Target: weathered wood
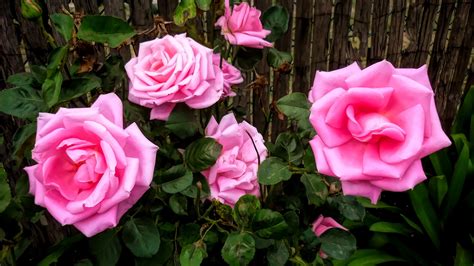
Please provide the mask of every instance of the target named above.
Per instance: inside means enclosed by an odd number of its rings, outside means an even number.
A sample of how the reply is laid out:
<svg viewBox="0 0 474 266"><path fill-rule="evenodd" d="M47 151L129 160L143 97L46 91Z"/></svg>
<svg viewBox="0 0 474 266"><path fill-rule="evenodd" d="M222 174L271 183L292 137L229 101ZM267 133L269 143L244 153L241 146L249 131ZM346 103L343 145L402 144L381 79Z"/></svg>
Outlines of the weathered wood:
<svg viewBox="0 0 474 266"><path fill-rule="evenodd" d="M438 79L435 83L435 93L437 109L441 116L442 125L445 131L449 132L451 127L459 104L463 94L463 86L464 78L467 72L467 68L472 49L474 21L474 5L465 1L458 3L454 16L454 19L447 47L445 51L443 63L437 74Z"/></svg>
<svg viewBox="0 0 474 266"><path fill-rule="evenodd" d="M62 13L62 9L64 8L64 9L68 10L68 5L69 1L67 0L47 0L49 1L45 1L47 8L48 13L51 14L58 13ZM60 33L58 33L53 27L53 36L56 42L60 45L64 45L66 42L65 40Z"/></svg>
<svg viewBox="0 0 474 266"><path fill-rule="evenodd" d="M289 83L289 74L286 74L278 72L274 72L273 87L272 108L274 108L274 103L279 99L284 96L288 93ZM281 51L291 52L291 30L293 26L292 19L290 16L288 30L280 39L275 42L275 48ZM272 120L271 123L272 127L271 134L271 139L274 141L279 132L281 132L288 126L284 120L280 120L276 112L273 112ZM290 15L292 15L294 6L292 0L282 0L278 3L287 9Z"/></svg>
<svg viewBox="0 0 474 266"><path fill-rule="evenodd" d="M267 118L269 114L269 89L270 89L268 81L269 81L270 68L266 62L266 60L262 60L257 66L256 70L259 75L263 76L266 81L262 85L264 86L259 86L255 89L252 90L253 96L253 123L261 134L266 134L267 132L266 125L267 127ZM260 0L255 3L255 7L262 11L262 12L271 5L272 1L270 0ZM264 135L264 138L268 137Z"/></svg>
<svg viewBox="0 0 474 266"><path fill-rule="evenodd" d="M6 80L9 75L20 72L24 72L24 66L21 54L20 49L19 41L17 37L14 21L14 17L12 16L14 8L11 1L0 1L0 72L0 88L6 88Z"/></svg>
<svg viewBox="0 0 474 266"><path fill-rule="evenodd" d="M138 33L134 40L134 44L135 52L138 52L138 47L139 43L153 38L146 34L148 32L153 29L154 23L152 11L152 0L132 0L128 3L130 3L130 13L131 11L130 17L132 24Z"/></svg>
<svg viewBox="0 0 474 266"><path fill-rule="evenodd" d="M321 1L317 0L314 4L313 27L313 41L312 46L311 67L311 71L310 78L313 79L316 71L327 71L327 60L329 49L329 42L328 44L332 9L332 0L325 0Z"/></svg>
<svg viewBox="0 0 474 266"><path fill-rule="evenodd" d="M387 53L387 58L392 64L396 66L400 66L401 54L402 49L403 45L403 26L405 15L406 9L406 5L405 0L394 0L392 9L391 14L391 22L389 30L388 42Z"/></svg>
<svg viewBox="0 0 474 266"><path fill-rule="evenodd" d="M443 64L443 61L449 59L445 55L445 48L447 41L448 33L451 20L455 6L456 0L442 0L438 21L435 29L436 31L431 54L428 71L431 83L434 85L438 83L440 77L436 74L438 74L439 70Z"/></svg>
<svg viewBox="0 0 474 266"><path fill-rule="evenodd" d="M373 11L372 26L371 47L367 65L370 65L381 60L385 58L386 49L387 43L387 28L389 16L389 0L381 0L374 3Z"/></svg>
<svg viewBox="0 0 474 266"><path fill-rule="evenodd" d="M361 67L366 65L368 52L368 39L370 16L371 12L372 4L370 0L357 0L355 4L355 11L353 29L353 39L352 44L349 50L349 58L353 61L357 61Z"/></svg>
<svg viewBox="0 0 474 266"><path fill-rule="evenodd" d="M432 0L417 0L416 3L409 6L408 15L406 23L407 37L409 41L408 47L402 54L401 67L418 67L426 63L427 58L429 54L429 47L432 37L433 25L435 18L438 1Z"/></svg>
<svg viewBox="0 0 474 266"><path fill-rule="evenodd" d="M124 1L122 0L109 0L104 2L104 11L106 15L114 16L123 19L125 19L125 14ZM125 62L129 61L131 56L129 47L130 46L126 45L124 47L113 49L110 50L111 55L117 55L121 56L124 62Z"/></svg>
<svg viewBox="0 0 474 266"><path fill-rule="evenodd" d="M29 64L34 64L41 65L46 63L48 58L48 44L43 34L42 30L38 21L31 21L24 18L21 14L20 0L15 0L15 10L16 20L19 22L20 26L21 35L23 39L25 46L26 53Z"/></svg>
<svg viewBox="0 0 474 266"><path fill-rule="evenodd" d="M74 5L75 7L75 11L78 12L84 12L84 14L98 14L99 11L98 6L97 0L73 0Z"/></svg>
<svg viewBox="0 0 474 266"><path fill-rule="evenodd" d="M178 1L160 0L158 0L158 11L159 15L163 17L167 20L172 20L173 18L173 13L176 8L178 4Z"/></svg>
<svg viewBox="0 0 474 266"><path fill-rule="evenodd" d="M296 46L294 57L294 74L293 91L305 92L309 92L311 76L310 78L311 64L310 58L311 52L310 48L311 38L311 31L312 27L311 23L312 13L312 0L303 0L296 3L295 32L295 48Z"/></svg>
<svg viewBox="0 0 474 266"><path fill-rule="evenodd" d="M330 55L329 64L329 70L332 70L346 66L348 62L348 50L351 45L348 39L349 26L350 24L351 1L336 0L335 3L333 29L333 36Z"/></svg>

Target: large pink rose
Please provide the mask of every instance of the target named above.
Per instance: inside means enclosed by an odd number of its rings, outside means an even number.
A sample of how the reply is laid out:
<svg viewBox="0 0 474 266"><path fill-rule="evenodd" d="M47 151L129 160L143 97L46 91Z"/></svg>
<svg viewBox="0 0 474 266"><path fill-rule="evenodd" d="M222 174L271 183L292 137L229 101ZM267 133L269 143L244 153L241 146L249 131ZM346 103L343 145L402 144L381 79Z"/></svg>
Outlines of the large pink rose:
<svg viewBox="0 0 474 266"><path fill-rule="evenodd" d="M221 27L221 33L230 44L244 46L254 48L259 48L270 47L273 45L269 42L264 40L265 37L271 33L271 31L264 29L260 20L261 11L253 7L250 7L248 3L244 2L237 5L234 5L232 11L229 4L229 0L225 0L225 13L217 21L215 25Z"/></svg>
<svg viewBox="0 0 474 266"><path fill-rule="evenodd" d="M362 70L355 63L347 67L329 72L317 72L312 89L309 94L309 99L313 104L311 110L310 120L318 134L310 143L314 152L318 171L324 174L340 178L344 194L368 197L373 203L377 202L382 190L393 191L406 191L426 179L421 163L421 158L450 145L450 141L442 130L434 101L433 92L428 78L426 66L417 69L395 68L388 61L382 61Z"/></svg>
<svg viewBox="0 0 474 266"><path fill-rule="evenodd" d="M207 108L217 102L223 94L224 79L221 69L213 63L213 51L183 34L173 36L167 35L162 38L140 43L138 56L130 60L125 66L130 81L129 90L129 100L140 105L151 108L151 119L167 120L176 103L182 102L195 109Z"/></svg>
<svg viewBox="0 0 474 266"><path fill-rule="evenodd" d="M267 152L262 135L258 132L256 128L244 121L240 123L237 122L233 114L231 113L224 116L218 124L213 116L206 128L206 136L213 138L222 145L222 150L214 166L202 172L209 184L211 193L210 197L218 200L223 203L233 207L239 198L245 194L260 195L257 174L259 163L263 161L267 156Z"/></svg>
<svg viewBox="0 0 474 266"><path fill-rule="evenodd" d="M36 144L32 152L32 157L38 164L25 168L29 176L30 191L35 197L35 203L46 208L54 218L64 225L69 224L73 225L88 237L92 236L108 228L116 226L123 214L147 191L152 180L156 155L158 147L145 138L135 123L123 129L123 118L122 102L114 93L100 96L90 108L60 108L56 114L40 113L37 122Z"/></svg>
<svg viewBox="0 0 474 266"><path fill-rule="evenodd" d="M222 60L222 65L221 69L223 73L224 83L224 89L222 97L232 97L236 95L236 93L231 90L232 85L234 85L239 84L243 82L243 78L240 71L235 67L229 63L225 59L221 59L221 55L219 54L214 54L213 57L213 61L215 65L220 66Z"/></svg>

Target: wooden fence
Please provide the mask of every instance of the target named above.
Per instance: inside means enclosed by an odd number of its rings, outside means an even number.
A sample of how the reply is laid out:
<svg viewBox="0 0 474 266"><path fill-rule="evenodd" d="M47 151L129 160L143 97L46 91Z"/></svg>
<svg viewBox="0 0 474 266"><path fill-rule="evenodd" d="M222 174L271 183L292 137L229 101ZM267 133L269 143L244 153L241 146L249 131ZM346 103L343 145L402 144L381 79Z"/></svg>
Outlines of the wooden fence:
<svg viewBox="0 0 474 266"><path fill-rule="evenodd" d="M463 94L474 81L473 51L474 3L468 0L279 0L252 0L253 4L263 11L275 2L285 7L291 15L289 29L285 36L274 44L277 49L292 53L295 60L290 74L281 74L273 71L263 64L257 66L256 71L245 73L246 84L252 83L259 74L260 79L259 86L240 88L233 103L247 108L247 118L261 129L268 120L268 115L274 101L292 91L308 93L316 70L333 70L357 61L362 68L382 59L387 59L399 67L417 67L428 63L430 77L436 96L437 107L445 130L449 129ZM11 74L24 71L28 64L41 64L45 62L49 48L38 24L23 19L19 13L20 0L1 0L0 5L0 86L5 87L5 78ZM128 19L138 32L150 32L139 36L135 42L155 37L157 31L152 30L160 19L155 19L158 15L166 21L170 20L178 1L154 0L102 0L45 0L48 13L61 12L65 9L71 11L82 11L86 14L95 14L100 13ZM213 21L208 11L198 15L196 20L206 35L220 33L213 30ZM276 116L272 117L269 133L273 135L287 125ZM130 50L120 49L109 52L123 56L125 62L130 56ZM65 42L57 33L53 32L54 37L61 43Z"/></svg>

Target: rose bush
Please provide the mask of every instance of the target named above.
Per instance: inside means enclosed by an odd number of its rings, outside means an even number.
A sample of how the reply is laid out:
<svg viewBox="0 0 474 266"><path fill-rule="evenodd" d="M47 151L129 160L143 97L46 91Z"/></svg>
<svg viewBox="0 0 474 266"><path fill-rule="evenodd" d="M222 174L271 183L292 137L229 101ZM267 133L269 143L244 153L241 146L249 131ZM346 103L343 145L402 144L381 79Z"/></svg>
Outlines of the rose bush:
<svg viewBox="0 0 474 266"><path fill-rule="evenodd" d="M30 193L35 196L35 203L48 209L51 215L63 225L72 224L88 237L92 236L108 228L116 226L122 216L149 188L153 175L157 146L147 140L134 123L123 129L123 113L121 100L114 94L107 94L99 97L90 108L62 108L55 114L41 113L37 120L38 125L35 146L32 152L32 157L38 164L24 168L29 175Z"/></svg>
<svg viewBox="0 0 474 266"><path fill-rule="evenodd" d="M395 68L390 62L383 61L361 70L355 62L347 67L329 72L317 71L308 99L312 103L310 120L318 135L311 142L319 172L340 178L345 195L356 195L370 198L376 204L382 190L395 191L406 191L426 179L421 163L421 158L450 145L450 141L442 130L434 101L433 92L428 78L426 66L416 69Z"/></svg>
<svg viewBox="0 0 474 266"><path fill-rule="evenodd" d="M209 184L210 190L210 198L216 199L225 204L233 207L240 197L246 194L251 194L256 196L260 196L259 185L257 179L258 165L267 157L267 150L264 144L264 139L257 129L245 121L238 123L233 113L224 116L219 123L212 117L206 128L206 136L213 138L222 146L222 150L215 164L210 168L202 172Z"/></svg>
<svg viewBox="0 0 474 266"><path fill-rule="evenodd" d="M129 100L140 105L151 108L151 119L167 120L175 105L182 102L194 109L200 109L208 107L214 104L224 95L224 81L223 72L215 62L212 50L198 43L184 34L174 36L168 35L162 38L141 43L138 56L130 60L125 66L130 81L129 92Z"/></svg>
<svg viewBox="0 0 474 266"><path fill-rule="evenodd" d="M312 229L314 233L317 237L319 237L324 234L327 230L334 228L338 228L347 231L349 230L330 217L325 217L321 214L314 222L312 226ZM326 254L321 250L320 250L319 254L322 258L326 258L329 256Z"/></svg>
<svg viewBox="0 0 474 266"><path fill-rule="evenodd" d="M230 44L244 46L254 48L259 48L270 47L273 45L269 42L264 40L265 37L271 33L271 31L264 29L260 20L261 11L253 7L249 6L249 4L245 2L235 5L231 8L228 0L225 0L225 13L217 21L215 25L221 27L221 33Z"/></svg>

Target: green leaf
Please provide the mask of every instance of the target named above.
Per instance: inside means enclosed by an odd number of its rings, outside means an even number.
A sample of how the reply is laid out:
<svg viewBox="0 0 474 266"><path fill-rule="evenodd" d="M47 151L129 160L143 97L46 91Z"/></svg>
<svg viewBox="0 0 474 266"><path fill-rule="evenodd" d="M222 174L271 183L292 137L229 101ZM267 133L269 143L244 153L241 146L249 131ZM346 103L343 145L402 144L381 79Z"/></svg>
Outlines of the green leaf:
<svg viewBox="0 0 474 266"><path fill-rule="evenodd" d="M291 120L297 121L298 125L301 129L311 128L311 124L309 122L310 109L310 105L305 94L299 92L295 92L287 95L279 99L276 104L278 109L284 114Z"/></svg>
<svg viewBox="0 0 474 266"><path fill-rule="evenodd" d="M181 247L182 246L186 246L195 242L199 240L201 236L200 235L200 229L201 229L200 225L199 225L195 223L190 223L180 226L179 230L178 241Z"/></svg>
<svg viewBox="0 0 474 266"><path fill-rule="evenodd" d="M43 66L34 65L30 65L30 67L31 73L35 80L39 85L43 83L46 78L47 74L47 68Z"/></svg>
<svg viewBox="0 0 474 266"><path fill-rule="evenodd" d="M47 266L53 264L55 264L64 253L64 252L83 239L82 235L79 234L74 236L65 238L58 244L54 246L50 249L49 254L38 263L38 266Z"/></svg>
<svg viewBox="0 0 474 266"><path fill-rule="evenodd" d="M57 103L58 103L61 92L61 88L63 80L63 78L61 72L57 71L52 75L52 76L46 79L42 86L42 95L45 102L50 109L53 106Z"/></svg>
<svg viewBox="0 0 474 266"><path fill-rule="evenodd" d="M27 86L23 87L18 87L10 89L5 89L0 92L0 112L20 118L27 119L32 119L37 117L38 113L47 109L47 107L40 96L40 92L30 87Z"/></svg>
<svg viewBox="0 0 474 266"><path fill-rule="evenodd" d="M452 166L451 161L447 153L447 149L443 149L429 156L429 157L432 164L434 168L436 175L442 176L441 175L447 176L451 176L452 174Z"/></svg>
<svg viewBox="0 0 474 266"><path fill-rule="evenodd" d="M210 6L212 2L212 0L195 0L195 2L198 8L204 11L208 11L210 8Z"/></svg>
<svg viewBox="0 0 474 266"><path fill-rule="evenodd" d="M413 221L403 214L400 214L400 215L408 225L412 227L414 229L421 234L423 234L423 232L419 225L417 224Z"/></svg>
<svg viewBox="0 0 474 266"><path fill-rule="evenodd" d="M253 258L255 254L255 241L251 234L244 232L238 233L233 231L227 238L221 251L221 255L225 262L232 266L248 265Z"/></svg>
<svg viewBox="0 0 474 266"><path fill-rule="evenodd" d="M458 159L455 164L453 174L449 184L449 188L446 195L446 203L443 209L443 220L447 220L446 219L457 204L461 196L467 173L469 164L469 146L464 143Z"/></svg>
<svg viewBox="0 0 474 266"><path fill-rule="evenodd" d="M402 258L395 257L388 254L382 251L370 249L360 249L355 252L351 257L348 266L367 266L378 265L383 263L392 262L405 262Z"/></svg>
<svg viewBox="0 0 474 266"><path fill-rule="evenodd" d="M439 207L440 207L446 194L448 190L448 185L445 175L440 175L442 176L435 176L430 178L428 182L429 192L430 190L430 195L433 200L437 205Z"/></svg>
<svg viewBox="0 0 474 266"><path fill-rule="evenodd" d="M196 17L196 5L194 1L195 0L181 0L177 6L174 12L173 19L174 23L179 26L184 26L187 20Z"/></svg>
<svg viewBox="0 0 474 266"><path fill-rule="evenodd" d="M408 236L414 232L409 228L404 225L399 223L381 222L376 222L370 226L369 230L374 232L391 233L395 233L404 235Z"/></svg>
<svg viewBox="0 0 474 266"><path fill-rule="evenodd" d="M50 79L59 71L68 55L69 47L68 45L64 45L66 46L61 46L54 49L51 53L48 60L46 79Z"/></svg>
<svg viewBox="0 0 474 266"><path fill-rule="evenodd" d="M285 65L291 64L293 60L292 56L289 52L280 51L274 48L270 48L268 51L267 58L267 64L272 67L278 69Z"/></svg>
<svg viewBox="0 0 474 266"><path fill-rule="evenodd" d="M187 201L186 197L180 194L174 194L170 197L169 201L170 207L173 212L179 215L188 215L187 210Z"/></svg>
<svg viewBox="0 0 474 266"><path fill-rule="evenodd" d="M160 235L157 227L152 220L146 219L135 219L131 218L125 225L122 234L122 238L124 243L135 256L140 257L150 257L157 253L159 249L160 245Z"/></svg>
<svg viewBox="0 0 474 266"><path fill-rule="evenodd" d="M240 197L236 203L233 209L233 217L235 221L240 227L245 228L250 225L257 211L260 210L261 206L260 202L256 196L247 194Z"/></svg>
<svg viewBox="0 0 474 266"><path fill-rule="evenodd" d="M74 263L74 266L93 266L94 264L88 259L83 259L81 260L80 260Z"/></svg>
<svg viewBox="0 0 474 266"><path fill-rule="evenodd" d="M356 240L354 236L347 231L336 228L333 228L328 230L320 236L320 240L322 244L321 247L322 251L332 258L337 259L347 259L353 254L356 249Z"/></svg>
<svg viewBox="0 0 474 266"><path fill-rule="evenodd" d="M468 131L472 122L472 118L471 118L474 113L474 86L471 86L465 96L463 102L460 107L457 113L455 121L451 133L463 133L467 136L470 135ZM474 139L470 139L472 143Z"/></svg>
<svg viewBox="0 0 474 266"><path fill-rule="evenodd" d="M314 171L316 168L315 158L313 152L311 148L307 148L305 151L305 153L303 159L303 164L306 170Z"/></svg>
<svg viewBox="0 0 474 266"><path fill-rule="evenodd" d="M270 247L267 251L267 257L268 265L273 266L284 266L288 260L290 255L288 249L285 244L284 240L280 240L275 242L275 244Z"/></svg>
<svg viewBox="0 0 474 266"><path fill-rule="evenodd" d="M193 180L193 176L192 172L187 170L183 165L176 165L167 170L162 174L161 179L165 181L161 185L163 190L168 193L172 194L177 193L182 191L191 185Z"/></svg>
<svg viewBox="0 0 474 266"><path fill-rule="evenodd" d="M214 138L205 137L197 140L193 142L186 148L184 156L185 166L186 164L187 168L194 172L199 172L209 168L214 165L217 159L220 154L222 149L222 145L218 143Z"/></svg>
<svg viewBox="0 0 474 266"><path fill-rule="evenodd" d="M272 33L265 38L272 43L284 35L288 29L289 17L290 17L289 13L287 9L279 5L274 5L276 6L272 6L264 12L261 19L263 23L264 28L270 30Z"/></svg>
<svg viewBox="0 0 474 266"><path fill-rule="evenodd" d="M160 247L158 252L150 258L135 258L135 265L138 266L149 266L166 265L166 263L170 258L173 255L174 245L172 241L166 240L162 240L160 244Z"/></svg>
<svg viewBox="0 0 474 266"><path fill-rule="evenodd" d="M207 257L206 246L204 242L202 241L198 241L194 243L186 246L181 250L181 253L179 258L181 265L182 266L198 266L202 264L203 259Z"/></svg>
<svg viewBox="0 0 474 266"><path fill-rule="evenodd" d="M270 238L279 239L285 235L286 235L289 229L287 224L282 214L278 212L267 209L262 209L257 211L253 219L252 224L252 228L257 236L264 238Z"/></svg>
<svg viewBox="0 0 474 266"><path fill-rule="evenodd" d="M389 210L395 212L400 212L402 211L400 208L387 204L380 200L376 203L378 204L372 204L370 200L366 198L360 197L356 197L357 201L365 208L372 209L382 209Z"/></svg>
<svg viewBox="0 0 474 266"><path fill-rule="evenodd" d="M63 83L63 88L61 91L59 102L66 102L76 98L82 96L91 91L100 87L101 86L100 79L88 77L89 78L75 78L68 80Z"/></svg>
<svg viewBox="0 0 474 266"><path fill-rule="evenodd" d="M306 190L306 194L309 203L314 205L317 206L321 206L325 201L328 195L328 189L326 185L323 181L321 177L321 176L314 174L306 174L306 173L301 176L301 181L304 185Z"/></svg>
<svg viewBox="0 0 474 266"><path fill-rule="evenodd" d="M35 79L32 73L24 72L20 73L18 73L10 75L7 79L7 83L16 87L18 87L29 86L34 87L35 83Z"/></svg>
<svg viewBox="0 0 474 266"><path fill-rule="evenodd" d="M473 257L472 252L463 248L459 243L457 243L456 250L456 254L454 264L454 266L458 266L473 265Z"/></svg>
<svg viewBox="0 0 474 266"><path fill-rule="evenodd" d="M183 104L179 104L175 106L175 107L166 122L165 127L169 129L173 133L182 139L193 136L197 132L198 126L196 122L195 123L194 111L185 105Z"/></svg>
<svg viewBox="0 0 474 266"><path fill-rule="evenodd" d="M421 183L414 188L415 189L408 191L413 209L425 230L435 246L438 250L440 246L440 224L439 217L437 217L435 210L432 205L429 198L428 191L424 183Z"/></svg>
<svg viewBox="0 0 474 266"><path fill-rule="evenodd" d="M2 213L7 207L10 203L11 199L11 193L10 188L7 177L7 174L2 163L0 163L0 213Z"/></svg>
<svg viewBox="0 0 474 266"><path fill-rule="evenodd" d="M134 29L126 22L121 19L115 17L109 16L92 15L88 15L83 17L80 27L77 34L77 37L85 41L101 43L106 43L112 48L116 48L129 39L135 35Z"/></svg>
<svg viewBox="0 0 474 266"><path fill-rule="evenodd" d="M36 122L34 122L25 125L19 128L18 129L15 133L12 140L14 149L13 154L17 155L17 154L21 157L23 156L23 153L19 154L19 151L23 149L26 142L31 139L35 136L37 126Z"/></svg>
<svg viewBox="0 0 474 266"><path fill-rule="evenodd" d="M269 157L261 163L258 169L258 180L260 184L267 185L273 185L283 181L289 180L291 178L292 172L288 169L288 165L280 159L275 157Z"/></svg>
<svg viewBox="0 0 474 266"><path fill-rule="evenodd" d="M281 158L286 161L287 161L296 165L300 164L304 154L304 150L301 141L297 135L293 133L288 132L284 132L279 134L270 152L272 156L276 156Z"/></svg>
<svg viewBox="0 0 474 266"><path fill-rule="evenodd" d="M236 66L245 71L249 71L253 70L257 63L258 63L262 60L263 56L263 54L262 49L251 48L245 47L240 46L237 52L236 57Z"/></svg>
<svg viewBox="0 0 474 266"><path fill-rule="evenodd" d="M89 250L96 258L96 264L102 266L115 265L118 261L120 257L122 250L122 246L120 241L116 234L115 230L108 230L101 233L89 239Z"/></svg>
<svg viewBox="0 0 474 266"><path fill-rule="evenodd" d="M338 197L330 198L332 202L336 205L340 213L346 218L353 221L361 221L364 219L365 215L365 208L359 203L355 197L349 196L336 196Z"/></svg>
<svg viewBox="0 0 474 266"><path fill-rule="evenodd" d="M58 13L54 13L56 14L52 14L49 16L57 31L63 36L66 41L69 41L72 37L74 25L74 22L71 16L64 14Z"/></svg>

